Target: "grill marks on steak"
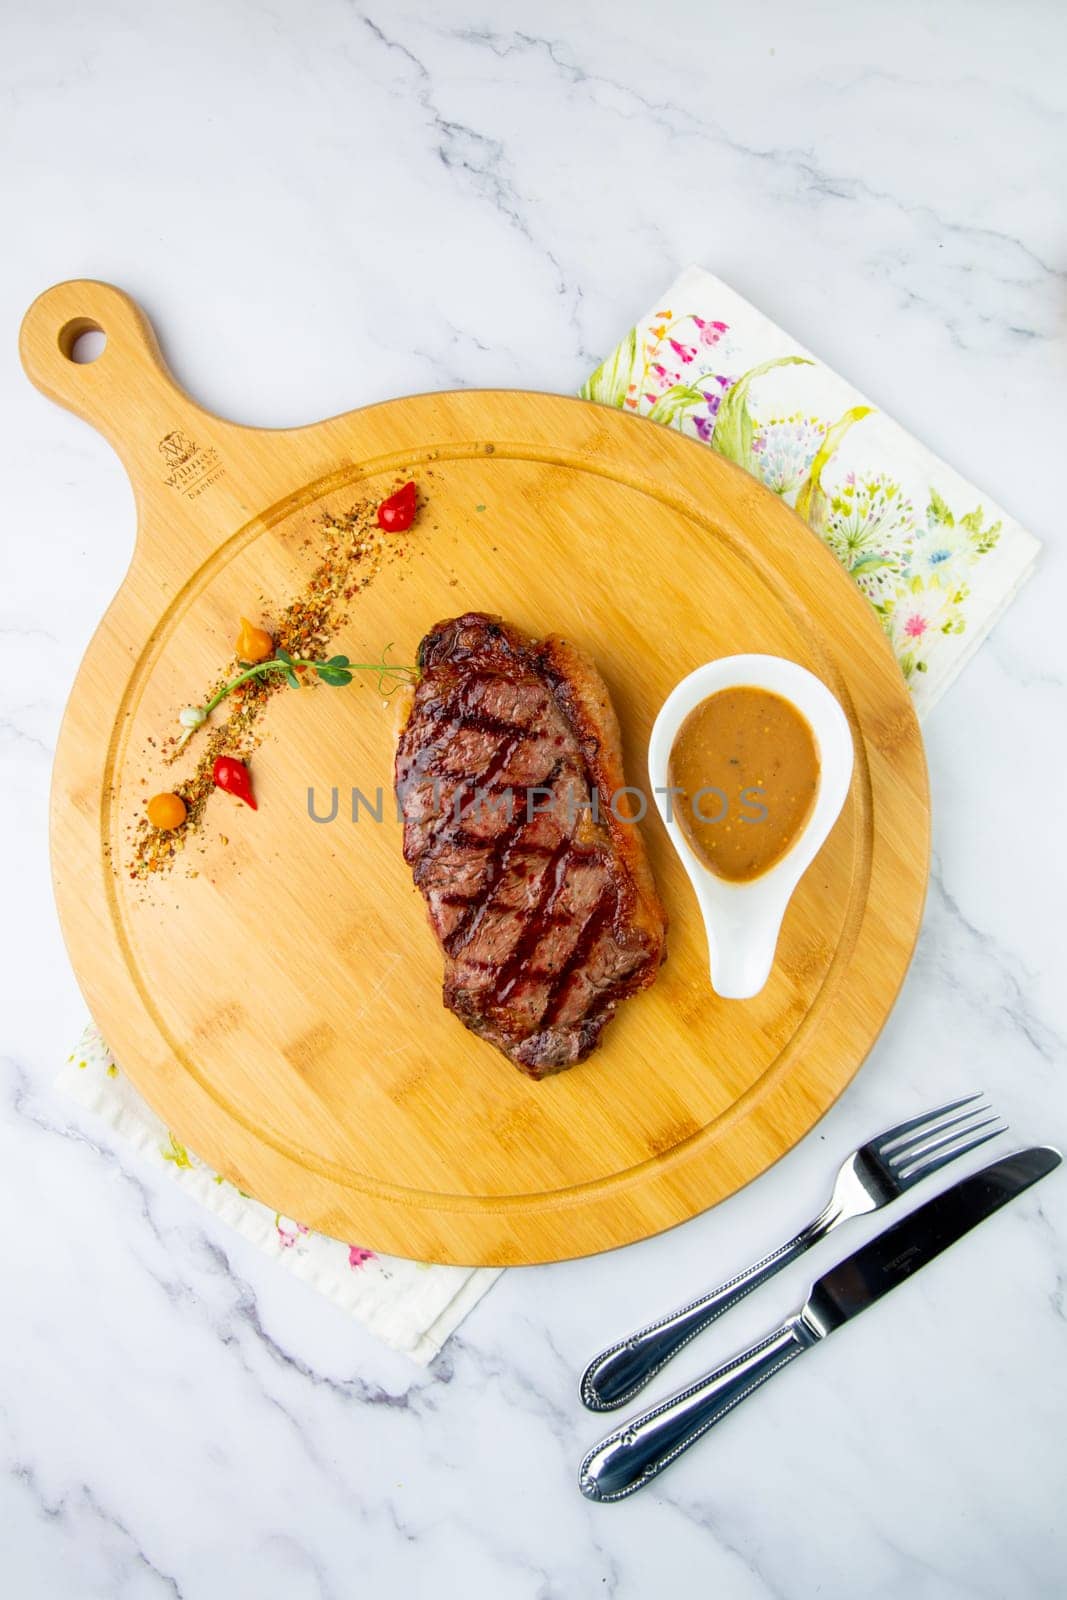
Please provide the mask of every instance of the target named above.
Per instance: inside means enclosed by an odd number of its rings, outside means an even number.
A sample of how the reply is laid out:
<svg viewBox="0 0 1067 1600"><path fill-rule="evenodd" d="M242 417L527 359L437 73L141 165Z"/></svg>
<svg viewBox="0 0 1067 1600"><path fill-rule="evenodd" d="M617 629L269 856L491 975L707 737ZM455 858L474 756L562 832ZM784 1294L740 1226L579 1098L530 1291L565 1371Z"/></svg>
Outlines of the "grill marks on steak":
<svg viewBox="0 0 1067 1600"><path fill-rule="evenodd" d="M535 1079L573 1064L592 1051L621 999L651 984L663 958L666 924L636 826L615 820L607 803L623 783L618 727L604 686L591 662L561 639L532 640L493 617L472 613L440 624L421 642L419 660L423 673L397 752L396 779L404 820L404 852L446 958L444 1001L467 1026L493 1043ZM592 790L600 789L601 820L594 821L588 809ZM527 811L528 790L540 790Z"/></svg>

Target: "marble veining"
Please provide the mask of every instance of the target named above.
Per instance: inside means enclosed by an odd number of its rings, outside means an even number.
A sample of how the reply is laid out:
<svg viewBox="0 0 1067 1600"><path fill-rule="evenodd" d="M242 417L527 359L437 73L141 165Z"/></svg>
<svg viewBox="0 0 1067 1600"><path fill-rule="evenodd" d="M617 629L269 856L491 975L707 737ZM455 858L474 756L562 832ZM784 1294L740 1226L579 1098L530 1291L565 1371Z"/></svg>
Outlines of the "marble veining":
<svg viewBox="0 0 1067 1600"><path fill-rule="evenodd" d="M0 1095L5 1311L0 1321L0 1510L5 1594L85 1600L339 1600L354 1595L566 1600L708 1591L733 1600L1054 1596L1063 1592L1067 1179L1051 1178L870 1314L798 1362L649 1491L621 1507L591 1507L576 1493L576 1462L601 1429L576 1403L576 1376L595 1347L761 1255L821 1205L836 1162L863 1137L916 1108L983 1086L1021 1141L1065 1142L1065 921L1062 417L1065 265L1060 197L1067 119L1067 24L1061 7L900 3L892 14L838 0L727 9L674 0L411 7L312 0L302 6L35 2L8 6L0 23L0 105L9 228L0 284L9 353L17 319L40 288L78 274L115 279L145 302L177 372L209 407L262 426L309 420L393 394L468 384L572 390L687 260L709 265L1045 539L1040 571L925 725L935 809L935 860L924 932L901 1000L857 1081L805 1141L760 1182L671 1235L595 1260L506 1274L427 1372L412 1368L153 1174L50 1086L84 1015L51 908L45 831L49 770L64 701L82 650L128 564L135 529L131 493L106 443L30 390L11 358L0 369L0 462L6 494L0 610L0 808L6 840ZM810 1277L871 1229L862 1221L784 1273L678 1358L681 1382L763 1332L801 1303ZM1022 852L1003 853L1007 829L1023 831Z"/></svg>

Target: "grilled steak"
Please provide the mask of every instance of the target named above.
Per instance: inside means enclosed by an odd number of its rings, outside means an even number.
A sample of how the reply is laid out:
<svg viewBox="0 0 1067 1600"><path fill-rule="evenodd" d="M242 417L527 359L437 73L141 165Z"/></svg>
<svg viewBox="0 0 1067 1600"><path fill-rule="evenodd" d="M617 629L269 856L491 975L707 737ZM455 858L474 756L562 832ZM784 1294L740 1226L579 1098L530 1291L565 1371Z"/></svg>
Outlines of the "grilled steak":
<svg viewBox="0 0 1067 1600"><path fill-rule="evenodd" d="M395 777L404 823L403 849L445 955L444 1002L470 1029L494 1044L533 1079L571 1066L590 1054L620 1001L652 984L665 954L666 921L636 825L626 817L619 729L606 689L592 661L562 638L532 639L497 618L473 612L438 624L419 646L421 678L398 748Z"/></svg>

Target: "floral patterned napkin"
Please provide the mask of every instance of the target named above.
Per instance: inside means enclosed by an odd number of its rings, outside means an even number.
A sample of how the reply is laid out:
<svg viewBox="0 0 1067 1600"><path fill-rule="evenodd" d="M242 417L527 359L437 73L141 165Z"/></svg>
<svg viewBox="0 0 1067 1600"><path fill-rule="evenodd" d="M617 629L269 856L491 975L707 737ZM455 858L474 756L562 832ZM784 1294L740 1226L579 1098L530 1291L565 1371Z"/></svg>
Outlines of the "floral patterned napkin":
<svg viewBox="0 0 1067 1600"><path fill-rule="evenodd" d="M1011 518L722 282L699 268L689 268L591 376L581 391L584 397L652 418L690 434L744 467L795 509L835 554L877 611L922 715L945 689L995 623L1035 564L1039 543ZM120 1073L97 1029L91 1024L61 1073L60 1086L101 1116L135 1149L253 1242L347 1311L389 1345L426 1364L495 1280L499 1271L427 1265L379 1255L359 1245L326 1238L237 1191L178 1141Z"/></svg>
<svg viewBox="0 0 1067 1600"><path fill-rule="evenodd" d="M1033 569L1040 546L1020 525L723 282L695 266L683 272L649 316L636 325L582 387L583 397L655 419L700 439L753 474L802 515L873 603L922 714L943 694Z"/></svg>
<svg viewBox="0 0 1067 1600"><path fill-rule="evenodd" d="M169 1175L199 1201L285 1267L349 1312L385 1343L425 1365L500 1274L498 1269L473 1269L425 1264L383 1256L359 1245L340 1242L309 1230L302 1222L272 1212L215 1173L169 1131L118 1068L96 1026L90 1023L60 1073L59 1087L101 1117L153 1167Z"/></svg>

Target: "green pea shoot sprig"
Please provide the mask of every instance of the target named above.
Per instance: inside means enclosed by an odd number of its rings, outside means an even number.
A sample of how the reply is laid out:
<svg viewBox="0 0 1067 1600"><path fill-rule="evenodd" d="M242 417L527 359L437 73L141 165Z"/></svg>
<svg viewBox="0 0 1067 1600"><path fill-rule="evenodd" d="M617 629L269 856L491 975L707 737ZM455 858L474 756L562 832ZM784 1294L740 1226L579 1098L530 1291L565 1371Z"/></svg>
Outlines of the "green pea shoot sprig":
<svg viewBox="0 0 1067 1600"><path fill-rule="evenodd" d="M205 705L184 708L178 716L184 731L176 746L179 750L208 719L212 711L237 688L251 680L266 680L279 675L291 688L300 689L302 685L297 673L301 668L313 672L321 682L338 687L349 685L357 672L376 674L378 692L386 698L404 686L414 686L420 675L415 667L390 662L387 658L392 645L386 645L378 661L371 663L352 662L347 656L339 654L322 661L295 657L278 645L273 656L259 663L245 666L240 673L220 687Z"/></svg>

